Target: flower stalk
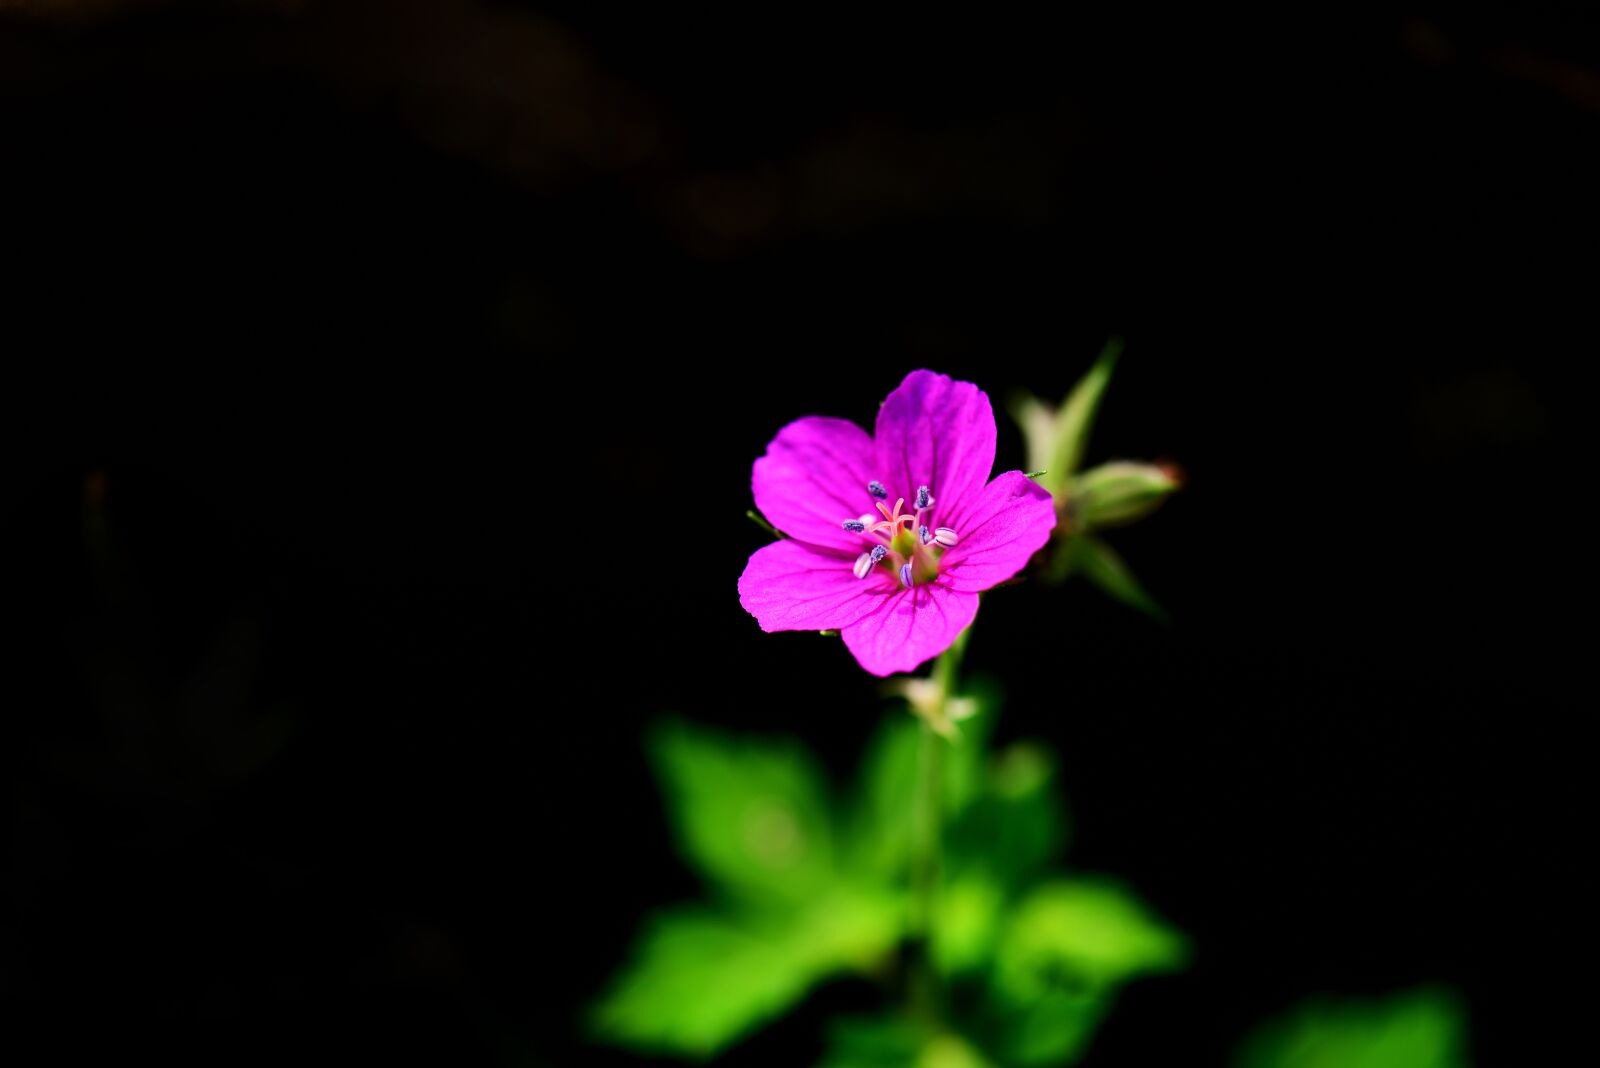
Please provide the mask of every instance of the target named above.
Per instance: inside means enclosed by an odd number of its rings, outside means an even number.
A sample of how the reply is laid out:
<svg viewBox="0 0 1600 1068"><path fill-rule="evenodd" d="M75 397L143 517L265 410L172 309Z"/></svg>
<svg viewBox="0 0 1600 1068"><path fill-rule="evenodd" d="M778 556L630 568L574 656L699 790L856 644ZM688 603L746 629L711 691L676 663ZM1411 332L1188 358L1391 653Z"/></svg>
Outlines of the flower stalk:
<svg viewBox="0 0 1600 1068"><path fill-rule="evenodd" d="M961 743L953 723L971 712L951 717L952 705L971 705L955 695L958 673L970 632L968 628L937 660L930 678L922 681L910 706L921 722L918 773L913 810L914 827L909 925L911 954L908 982L908 1005L911 1015L935 1031L942 1026L944 1013L942 988L932 952L937 914L942 863L944 819L944 746Z"/></svg>

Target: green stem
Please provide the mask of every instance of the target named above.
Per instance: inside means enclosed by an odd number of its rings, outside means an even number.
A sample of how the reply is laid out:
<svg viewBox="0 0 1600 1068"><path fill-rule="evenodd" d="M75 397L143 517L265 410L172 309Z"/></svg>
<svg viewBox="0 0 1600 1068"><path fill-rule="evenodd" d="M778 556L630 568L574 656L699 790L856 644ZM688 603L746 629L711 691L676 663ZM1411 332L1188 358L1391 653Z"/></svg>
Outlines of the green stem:
<svg viewBox="0 0 1600 1068"><path fill-rule="evenodd" d="M953 694L968 634L964 631L936 663L931 678L936 690L930 706L920 718L920 738L917 792L914 804L915 831L912 861L912 896L910 918L912 957L908 992L912 1014L935 1028L941 1024L943 1015L943 992L931 953L942 862L942 842L944 819L944 745L951 744L934 729L933 723L946 723L947 703Z"/></svg>

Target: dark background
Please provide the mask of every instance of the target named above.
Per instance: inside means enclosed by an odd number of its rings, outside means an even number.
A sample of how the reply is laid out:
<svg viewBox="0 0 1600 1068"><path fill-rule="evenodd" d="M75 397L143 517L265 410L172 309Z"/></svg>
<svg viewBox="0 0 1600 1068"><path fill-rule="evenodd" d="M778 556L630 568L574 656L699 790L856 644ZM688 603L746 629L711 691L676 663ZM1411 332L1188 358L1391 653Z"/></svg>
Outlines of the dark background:
<svg viewBox="0 0 1600 1068"><path fill-rule="evenodd" d="M461 2L144 4L0 3L0 128L5 198L0 623L8 868L0 957L8 1043L72 1053L153 1050L215 1058L624 1065L637 1059L583 1047L576 1023L650 907L696 893L668 847L640 731L669 711L732 728L803 735L842 776L880 714L875 690L837 642L762 634L738 606L733 581L764 535L745 521L749 465L784 421L813 412L860 419L914 366L1059 397L1112 333L1128 343L1089 456L1176 459L1189 485L1155 518L1112 539L1175 619L1164 629L1080 586L1014 588L988 599L968 660L1009 687L1002 736L1042 736L1061 752L1078 866L1123 876L1198 944L1189 973L1132 987L1095 1044L1092 1065L1221 1064L1248 1026L1311 993L1375 994L1438 980L1466 996L1478 1064L1537 1063L1583 1006L1563 967L1585 967L1593 903L1575 873L1592 840L1575 683L1588 655L1578 513L1591 469L1574 453L1593 329L1600 51L1578 5L1176 21L1149 11L1058 18L784 8L740 16ZM847 984L739 1048L729 1064L807 1063L828 1012L871 1002ZM1021 441L1002 417L1001 467L1022 464Z"/></svg>

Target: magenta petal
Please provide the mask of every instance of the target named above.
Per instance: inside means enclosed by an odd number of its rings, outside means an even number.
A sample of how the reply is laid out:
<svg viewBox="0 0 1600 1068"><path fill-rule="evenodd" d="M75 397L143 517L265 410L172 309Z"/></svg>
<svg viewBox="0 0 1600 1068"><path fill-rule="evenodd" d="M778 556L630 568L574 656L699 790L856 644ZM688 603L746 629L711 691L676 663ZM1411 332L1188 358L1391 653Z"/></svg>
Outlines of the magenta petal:
<svg viewBox="0 0 1600 1068"><path fill-rule="evenodd" d="M978 607L978 595L944 588L942 584L923 584L879 600L870 612L841 630L841 637L863 668L878 676L910 671L949 648L961 632L972 622Z"/></svg>
<svg viewBox="0 0 1600 1068"><path fill-rule="evenodd" d="M787 424L769 445L766 454L755 462L752 474L752 488L757 509L778 529L799 540L857 554L866 547L860 536L843 530L840 523L873 511L866 484L873 479L874 453L873 440L863 429L847 420L812 416Z"/></svg>
<svg viewBox="0 0 1600 1068"><path fill-rule="evenodd" d="M882 571L858 580L852 570L853 558L817 550L798 542L783 540L764 547L751 556L738 584L741 605L755 617L764 631L841 629L861 618L886 596L892 583Z"/></svg>
<svg viewBox="0 0 1600 1068"><path fill-rule="evenodd" d="M974 593L986 590L1014 576L1026 566L1033 554L1047 542L1057 519L1051 495L1018 470L999 474L954 522L961 541L941 558L941 580L955 590Z"/></svg>
<svg viewBox="0 0 1600 1068"><path fill-rule="evenodd" d="M976 496L988 479L993 466L996 446L996 426L989 397L974 385L926 370L913 371L886 399L877 416L875 432L879 477L890 491L890 503L901 495L911 502L920 486L928 485L935 500L935 515L942 524L952 508Z"/></svg>

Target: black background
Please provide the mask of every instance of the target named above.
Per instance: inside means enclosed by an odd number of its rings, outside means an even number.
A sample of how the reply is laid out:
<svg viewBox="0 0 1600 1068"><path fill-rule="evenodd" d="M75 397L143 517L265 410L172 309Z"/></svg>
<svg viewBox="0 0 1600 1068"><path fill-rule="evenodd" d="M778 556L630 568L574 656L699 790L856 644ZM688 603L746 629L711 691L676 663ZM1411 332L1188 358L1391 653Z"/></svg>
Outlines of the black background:
<svg viewBox="0 0 1600 1068"><path fill-rule="evenodd" d="M1374 994L1439 980L1466 996L1478 1064L1534 1063L1580 1006L1560 969L1585 961L1588 758L1577 743L1588 609L1577 514L1591 471L1575 453L1591 327L1600 82L1594 36L1575 8L1172 21L1151 12L1061 18L781 10L746 16L331 1L319 4L9 4L0 18L7 375L0 533L8 872L1 979L14 1044L194 1052L223 1061L315 1056L456 1063L634 1064L637 1058L583 1046L577 1023L649 908L696 893L669 847L639 739L662 715L805 737L842 777L880 714L876 691L837 642L760 632L738 606L733 582L764 535L747 521L749 465L783 422L813 412L870 420L878 401L914 366L1059 397L1112 333L1127 341L1089 456L1175 459L1189 484L1159 515L1113 539L1175 620L1160 627L1084 588L1013 587L987 600L968 663L1007 680L1002 736L1041 736L1058 749L1074 815L1073 864L1123 876L1197 942L1191 971L1131 988L1099 1037L1090 1064L1220 1063L1251 1024L1312 993ZM847 983L733 1052L729 1064L807 1063L827 1013L872 1002ZM1000 467L1022 465L1021 440L1002 417Z"/></svg>

